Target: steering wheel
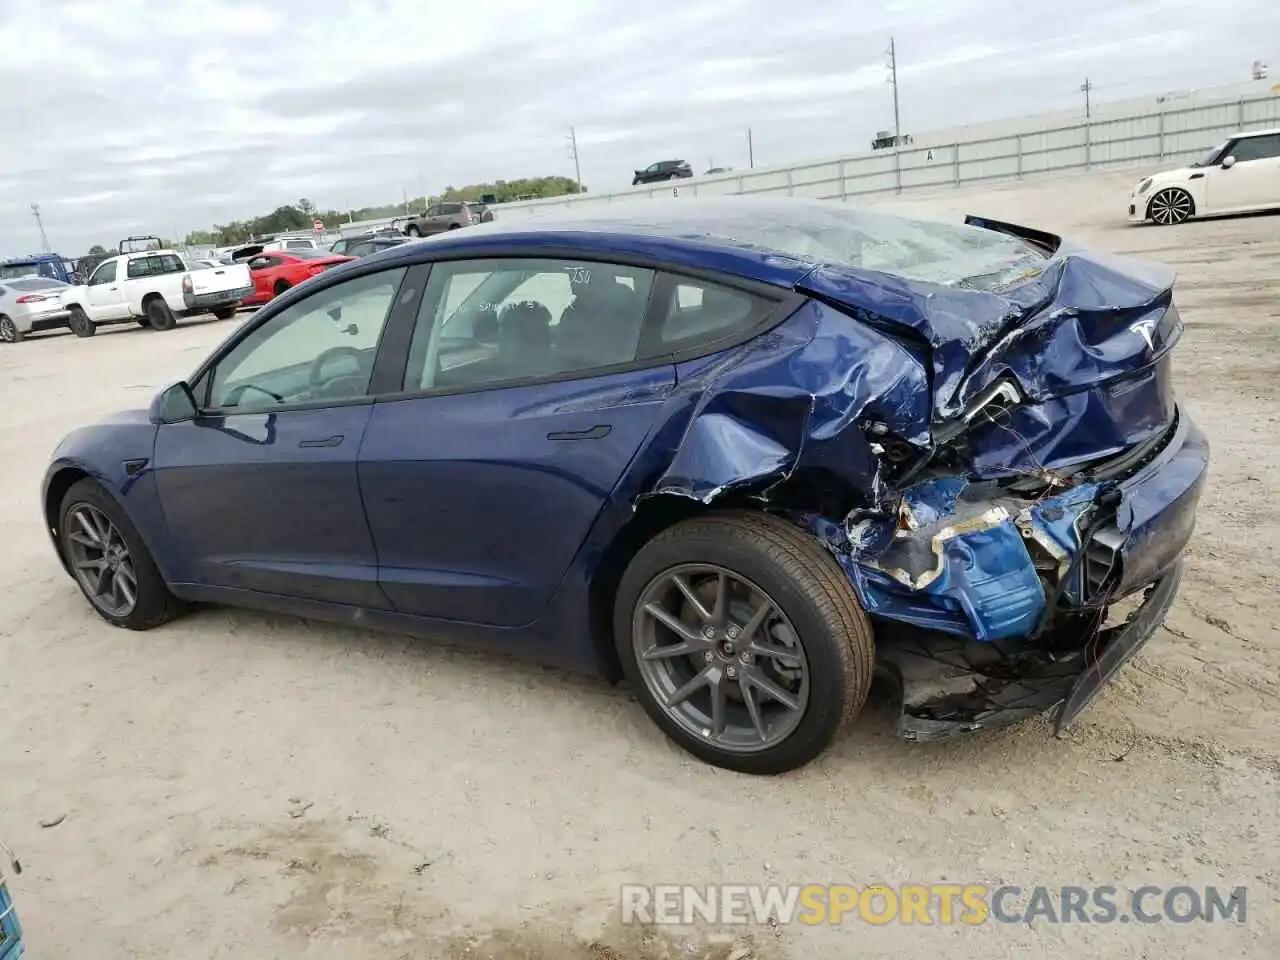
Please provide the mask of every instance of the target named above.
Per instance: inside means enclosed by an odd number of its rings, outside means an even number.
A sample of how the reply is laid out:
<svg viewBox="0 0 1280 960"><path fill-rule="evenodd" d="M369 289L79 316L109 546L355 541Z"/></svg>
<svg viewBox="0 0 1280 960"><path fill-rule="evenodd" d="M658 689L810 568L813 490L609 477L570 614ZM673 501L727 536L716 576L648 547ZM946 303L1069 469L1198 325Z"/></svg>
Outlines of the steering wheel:
<svg viewBox="0 0 1280 960"><path fill-rule="evenodd" d="M343 345L327 349L317 356L310 367L308 379L311 390L319 390L325 383L322 376L326 365L333 360L342 356L350 356L355 359L357 368L362 375L364 371L364 353L361 349L350 346Z"/></svg>

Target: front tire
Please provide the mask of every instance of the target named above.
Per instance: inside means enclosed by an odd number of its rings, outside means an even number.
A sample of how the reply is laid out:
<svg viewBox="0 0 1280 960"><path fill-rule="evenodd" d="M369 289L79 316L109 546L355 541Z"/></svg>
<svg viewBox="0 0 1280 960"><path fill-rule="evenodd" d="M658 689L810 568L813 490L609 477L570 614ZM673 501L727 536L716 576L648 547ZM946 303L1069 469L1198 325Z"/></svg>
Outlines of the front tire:
<svg viewBox="0 0 1280 960"><path fill-rule="evenodd" d="M176 327L177 321L172 311L161 297L155 297L147 303L144 309L149 326L156 331L168 331Z"/></svg>
<svg viewBox="0 0 1280 960"><path fill-rule="evenodd" d="M678 745L711 765L751 774L778 774L804 766L827 748L843 723L861 710L869 690L874 665L874 641L871 626L848 579L833 557L813 538L789 523L766 515L734 511L683 522L658 535L636 554L623 576L615 601L614 639L625 676L649 716Z"/></svg>
<svg viewBox="0 0 1280 960"><path fill-rule="evenodd" d="M1149 202L1148 217L1154 222L1160 225L1174 225L1182 223L1194 215L1195 209L1194 199L1186 191L1179 188L1167 188L1156 193Z"/></svg>
<svg viewBox="0 0 1280 960"><path fill-rule="evenodd" d="M16 327L16 323L7 315L0 314L0 342L15 344L20 343L24 337L23 332Z"/></svg>
<svg viewBox="0 0 1280 960"><path fill-rule="evenodd" d="M63 499L59 516L59 543L64 557L77 583L95 611L110 624L133 630L146 630L159 626L180 614L185 607L168 589L148 549L127 515L95 480L82 479L70 487Z"/></svg>
<svg viewBox="0 0 1280 960"><path fill-rule="evenodd" d="M421 237L421 230L417 225L411 224L405 229L405 234L410 237L417 238Z"/></svg>
<svg viewBox="0 0 1280 960"><path fill-rule="evenodd" d="M68 326L78 338L88 338L94 336L96 332L96 326L80 306L71 306L69 310Z"/></svg>

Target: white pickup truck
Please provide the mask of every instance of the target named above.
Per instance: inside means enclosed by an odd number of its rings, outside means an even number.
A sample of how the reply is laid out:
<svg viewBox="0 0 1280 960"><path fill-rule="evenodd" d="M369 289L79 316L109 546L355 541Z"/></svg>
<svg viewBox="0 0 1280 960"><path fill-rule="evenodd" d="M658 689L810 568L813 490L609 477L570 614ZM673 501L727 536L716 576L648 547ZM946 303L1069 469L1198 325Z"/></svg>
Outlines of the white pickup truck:
<svg viewBox="0 0 1280 960"><path fill-rule="evenodd" d="M78 337L91 337L100 325L133 321L156 330L168 330L176 326L177 318L209 313L220 319L231 319L241 300L253 292L253 283L246 264L210 265L194 261L190 265L173 250L143 250L122 254L103 261L82 285L69 288L63 295L62 303L69 313L68 325Z"/></svg>

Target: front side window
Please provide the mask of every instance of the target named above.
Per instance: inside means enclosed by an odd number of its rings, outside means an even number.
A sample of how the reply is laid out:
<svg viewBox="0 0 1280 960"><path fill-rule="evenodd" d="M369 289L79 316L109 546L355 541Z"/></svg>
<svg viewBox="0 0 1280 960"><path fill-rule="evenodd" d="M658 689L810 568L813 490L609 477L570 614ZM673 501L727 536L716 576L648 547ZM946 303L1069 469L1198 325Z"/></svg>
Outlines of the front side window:
<svg viewBox="0 0 1280 960"><path fill-rule="evenodd" d="M111 261L101 265L89 281L89 285L99 285L114 282L116 279L116 273L117 261Z"/></svg>
<svg viewBox="0 0 1280 960"><path fill-rule="evenodd" d="M1280 134L1243 138L1232 148L1231 153L1238 163L1243 162L1280 157Z"/></svg>
<svg viewBox="0 0 1280 960"><path fill-rule="evenodd" d="M641 331L654 276L651 270L595 262L527 259L439 262L432 269L413 336L404 387L410 391L426 389L463 390L499 383L511 383L577 374L587 374L637 360Z"/></svg>
<svg viewBox="0 0 1280 960"><path fill-rule="evenodd" d="M405 272L404 267L359 277L319 291L275 315L240 341L217 363L209 383L207 404L210 408L252 412L267 411L280 405L357 398L368 394L377 346Z"/></svg>

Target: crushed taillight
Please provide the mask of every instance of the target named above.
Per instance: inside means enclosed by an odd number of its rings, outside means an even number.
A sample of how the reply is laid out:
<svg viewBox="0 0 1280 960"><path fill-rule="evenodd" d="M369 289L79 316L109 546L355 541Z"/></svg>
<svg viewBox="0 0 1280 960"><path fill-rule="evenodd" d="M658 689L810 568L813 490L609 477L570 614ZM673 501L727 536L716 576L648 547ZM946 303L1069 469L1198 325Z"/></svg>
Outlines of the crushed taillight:
<svg viewBox="0 0 1280 960"><path fill-rule="evenodd" d="M44 295L28 294L17 298L16 302L21 304L41 302L47 299Z"/></svg>

